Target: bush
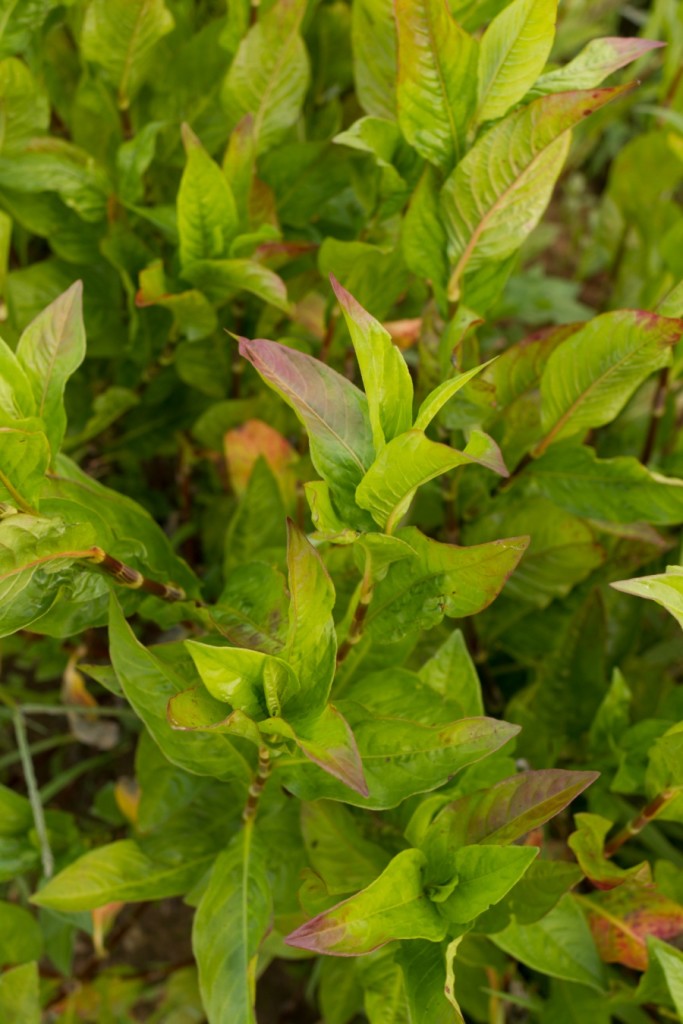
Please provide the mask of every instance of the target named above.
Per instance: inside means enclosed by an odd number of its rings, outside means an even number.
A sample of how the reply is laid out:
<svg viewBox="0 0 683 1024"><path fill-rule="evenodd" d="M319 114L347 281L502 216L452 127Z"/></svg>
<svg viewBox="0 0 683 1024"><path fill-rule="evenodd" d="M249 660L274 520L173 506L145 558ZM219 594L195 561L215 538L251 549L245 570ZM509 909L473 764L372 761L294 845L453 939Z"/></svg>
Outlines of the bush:
<svg viewBox="0 0 683 1024"><path fill-rule="evenodd" d="M0 633L4 638L3 714L8 725L0 801L1 1018L14 1021L205 1021L211 1024L414 1024L671 1020L683 1013L683 885L682 659L683 569L677 566L683 503L681 415L683 104L683 20L675 0L639 7L579 2L558 11L555 0L274 0L252 7L243 0L47 0L9 5L1 20L0 268L5 300L0 382Z"/></svg>

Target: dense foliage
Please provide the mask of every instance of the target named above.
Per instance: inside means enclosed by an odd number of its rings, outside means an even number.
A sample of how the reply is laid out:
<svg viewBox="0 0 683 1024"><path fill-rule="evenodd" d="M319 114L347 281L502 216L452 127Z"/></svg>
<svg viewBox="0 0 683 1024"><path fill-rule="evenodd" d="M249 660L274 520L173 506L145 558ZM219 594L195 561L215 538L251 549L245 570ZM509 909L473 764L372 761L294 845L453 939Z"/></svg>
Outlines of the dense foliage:
<svg viewBox="0 0 683 1024"><path fill-rule="evenodd" d="M4 297L0 368L0 616L3 736L0 796L0 1020L241 1024L444 1024L448 1022L634 1024L681 1019L683 1007L683 789L683 576L680 529L683 519L683 7L675 0L641 3L539 0L200 0L1 0L0 10L0 282Z"/></svg>

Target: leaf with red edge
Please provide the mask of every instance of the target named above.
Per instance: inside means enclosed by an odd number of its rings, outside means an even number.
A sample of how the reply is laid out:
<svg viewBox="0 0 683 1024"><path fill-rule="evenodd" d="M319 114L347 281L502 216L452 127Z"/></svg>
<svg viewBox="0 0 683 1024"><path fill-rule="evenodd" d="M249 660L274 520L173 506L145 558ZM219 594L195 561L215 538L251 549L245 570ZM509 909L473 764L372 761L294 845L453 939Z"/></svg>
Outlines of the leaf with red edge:
<svg viewBox="0 0 683 1024"><path fill-rule="evenodd" d="M605 839L612 826L612 822L598 815L585 813L576 815L575 819L578 829L568 838L568 844L574 853L583 872L596 887L602 890L608 890L621 885L630 880L636 880L640 882L652 882L650 866L646 861L625 870L604 856Z"/></svg>
<svg viewBox="0 0 683 1024"><path fill-rule="evenodd" d="M245 493L254 466L259 457L263 457L287 494L295 488L295 480L290 471L292 464L297 458L296 452L284 436L266 423L257 419L250 419L237 428L227 431L224 437L224 452L232 486L239 497Z"/></svg>
<svg viewBox="0 0 683 1024"><path fill-rule="evenodd" d="M442 941L446 932L446 922L424 892L422 877L424 857L419 851L412 849L399 853L376 880L367 888L304 924L288 936L285 941L290 946L335 956L357 956L369 953L395 939L424 939L434 942Z"/></svg>
<svg viewBox="0 0 683 1024"><path fill-rule="evenodd" d="M589 924L602 959L608 963L619 963L640 971L645 971L648 966L647 938L651 936L665 940L672 939L683 932L683 907L666 896L652 883L639 884L635 882L625 884L607 892L600 892L580 899L588 913Z"/></svg>

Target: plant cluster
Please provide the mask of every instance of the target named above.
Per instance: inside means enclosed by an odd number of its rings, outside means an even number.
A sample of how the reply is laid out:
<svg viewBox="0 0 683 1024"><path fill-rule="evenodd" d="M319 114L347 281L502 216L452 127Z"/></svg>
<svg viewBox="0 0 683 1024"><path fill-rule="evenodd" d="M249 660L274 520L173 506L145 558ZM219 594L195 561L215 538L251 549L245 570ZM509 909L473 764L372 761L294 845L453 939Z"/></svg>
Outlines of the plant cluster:
<svg viewBox="0 0 683 1024"><path fill-rule="evenodd" d="M641 6L540 0L195 0L20 0L0 5L0 283L5 303L0 360L0 712L8 726L0 759L0 1019L28 1024L63 1021L241 1024L482 1024L669 1021L683 1016L683 689L683 557L683 413L683 8L674 0ZM191 929L191 957L168 949L121 956L139 917Z"/></svg>

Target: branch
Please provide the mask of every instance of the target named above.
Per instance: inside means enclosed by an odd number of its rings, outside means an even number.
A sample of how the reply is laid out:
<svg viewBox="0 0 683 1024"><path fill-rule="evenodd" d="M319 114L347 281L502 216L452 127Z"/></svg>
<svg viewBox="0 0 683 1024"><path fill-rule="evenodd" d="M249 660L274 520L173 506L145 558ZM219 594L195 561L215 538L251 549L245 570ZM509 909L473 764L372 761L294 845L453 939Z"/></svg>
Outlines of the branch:
<svg viewBox="0 0 683 1024"><path fill-rule="evenodd" d="M678 794L677 789L663 791L641 810L638 815L623 827L605 846L604 853L607 858L612 856L630 839L641 832L649 823L655 819Z"/></svg>
<svg viewBox="0 0 683 1024"><path fill-rule="evenodd" d="M174 583L166 584L161 583L145 576L137 570L109 555L102 549L98 547L93 547L84 559L96 564L106 573L111 576L121 585L133 589L141 589L159 598L169 601L182 601L186 599L185 591Z"/></svg>

